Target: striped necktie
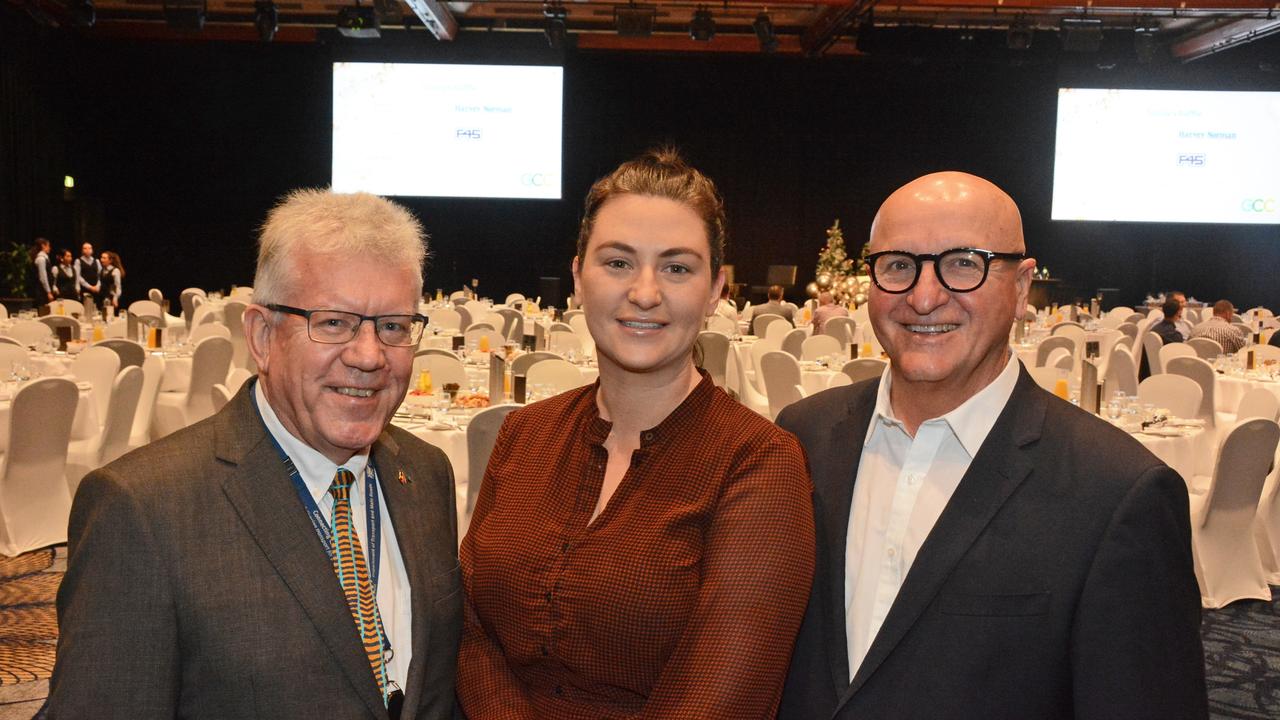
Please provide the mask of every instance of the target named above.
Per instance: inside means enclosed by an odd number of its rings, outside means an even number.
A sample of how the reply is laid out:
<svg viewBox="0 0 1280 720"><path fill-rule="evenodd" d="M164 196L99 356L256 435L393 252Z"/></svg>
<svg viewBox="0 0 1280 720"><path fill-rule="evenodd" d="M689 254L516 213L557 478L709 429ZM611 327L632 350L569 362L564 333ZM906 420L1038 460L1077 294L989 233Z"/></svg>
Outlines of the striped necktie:
<svg viewBox="0 0 1280 720"><path fill-rule="evenodd" d="M329 492L334 499L332 519L333 568L339 580L361 638L362 644L385 703L387 682L382 640L383 629L369 577L368 567L360 541L354 529L351 507L350 492L354 482L354 475L346 468L338 468Z"/></svg>

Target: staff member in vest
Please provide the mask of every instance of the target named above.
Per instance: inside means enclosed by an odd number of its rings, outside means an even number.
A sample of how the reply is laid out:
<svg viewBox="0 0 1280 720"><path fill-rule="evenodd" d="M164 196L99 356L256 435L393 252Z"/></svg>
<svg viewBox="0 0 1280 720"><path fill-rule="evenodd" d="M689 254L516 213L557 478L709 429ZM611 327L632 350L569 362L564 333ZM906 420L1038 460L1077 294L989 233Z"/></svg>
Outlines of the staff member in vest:
<svg viewBox="0 0 1280 720"><path fill-rule="evenodd" d="M82 298L87 295L92 297L95 302L100 301L102 296L101 278L102 266L98 259L94 255L92 243L86 242L82 246L82 254L76 261L78 292Z"/></svg>
<svg viewBox="0 0 1280 720"><path fill-rule="evenodd" d="M54 295L64 299L77 299L78 279L73 255L71 249L63 249L60 253L58 263L53 266L51 273Z"/></svg>
<svg viewBox="0 0 1280 720"><path fill-rule="evenodd" d="M101 281L103 304L119 308L119 301L122 291L122 279L125 273L119 257L114 251L104 251L101 255L100 261L102 266Z"/></svg>
<svg viewBox="0 0 1280 720"><path fill-rule="evenodd" d="M812 573L814 540L806 460L795 439L725 394L693 363L693 347L706 317L714 313L723 278L724 210L713 183L667 149L629 161L591 187L571 271L600 360L600 381L513 412L501 428L461 553L468 607L458 669L458 698L465 716L478 720L574 720L582 718L689 720L773 720Z"/></svg>
<svg viewBox="0 0 1280 720"><path fill-rule="evenodd" d="M50 281L49 264L49 258L50 242L44 238L37 238L29 251L29 262L27 277L27 294L39 304L50 302L55 298L55 293Z"/></svg>
<svg viewBox="0 0 1280 720"><path fill-rule="evenodd" d="M387 423L404 397L426 318L417 313L426 247L421 226L406 209L374 195L297 190L271 211L261 233L253 303L244 312L246 342L260 372L217 414L91 472L78 489L70 517L68 567L58 594L59 643L50 689L48 718L147 718L311 720L315 718L449 720L454 717L454 679L462 606L452 471L444 452Z"/></svg>

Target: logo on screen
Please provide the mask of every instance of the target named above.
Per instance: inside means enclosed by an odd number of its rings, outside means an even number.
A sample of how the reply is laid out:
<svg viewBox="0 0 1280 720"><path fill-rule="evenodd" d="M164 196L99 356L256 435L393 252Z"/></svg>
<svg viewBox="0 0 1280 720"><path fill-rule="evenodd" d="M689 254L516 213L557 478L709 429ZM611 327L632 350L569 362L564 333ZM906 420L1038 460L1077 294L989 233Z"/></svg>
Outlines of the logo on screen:
<svg viewBox="0 0 1280 720"><path fill-rule="evenodd" d="M472 140L480 140L482 137L482 132L480 129L458 128L455 133L455 139Z"/></svg>
<svg viewBox="0 0 1280 720"><path fill-rule="evenodd" d="M544 187L553 185L556 182L554 174L544 173L526 173L521 175L520 181L522 185L532 187Z"/></svg>
<svg viewBox="0 0 1280 720"><path fill-rule="evenodd" d="M1203 167L1206 163L1206 155L1202 153L1196 154L1179 154L1177 164L1180 167Z"/></svg>
<svg viewBox="0 0 1280 720"><path fill-rule="evenodd" d="M1273 198L1244 199L1241 204L1241 211L1248 213L1271 213L1273 214L1277 212L1277 200Z"/></svg>

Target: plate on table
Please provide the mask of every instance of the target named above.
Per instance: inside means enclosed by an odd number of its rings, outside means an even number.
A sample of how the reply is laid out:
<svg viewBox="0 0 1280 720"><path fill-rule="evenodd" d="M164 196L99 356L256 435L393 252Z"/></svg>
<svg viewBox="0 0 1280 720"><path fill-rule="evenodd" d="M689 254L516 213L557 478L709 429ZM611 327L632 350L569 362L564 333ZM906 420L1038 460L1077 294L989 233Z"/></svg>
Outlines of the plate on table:
<svg viewBox="0 0 1280 720"><path fill-rule="evenodd" d="M77 381L76 386L79 391L87 391L92 389L92 383L88 381Z"/></svg>
<svg viewBox="0 0 1280 720"><path fill-rule="evenodd" d="M1139 431L1139 433L1149 435L1163 437L1181 437L1186 434L1183 429L1172 427L1151 427Z"/></svg>

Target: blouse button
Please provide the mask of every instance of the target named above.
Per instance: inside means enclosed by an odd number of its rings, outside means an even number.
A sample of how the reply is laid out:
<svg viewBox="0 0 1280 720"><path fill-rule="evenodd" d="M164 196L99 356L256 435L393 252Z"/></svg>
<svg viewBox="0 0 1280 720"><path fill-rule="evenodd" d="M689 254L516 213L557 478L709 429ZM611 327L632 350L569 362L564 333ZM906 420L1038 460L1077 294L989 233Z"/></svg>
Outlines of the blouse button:
<svg viewBox="0 0 1280 720"><path fill-rule="evenodd" d="M552 592L550 591L546 591L545 596L546 602L550 603L552 600Z"/></svg>
<svg viewBox="0 0 1280 720"><path fill-rule="evenodd" d="M554 689L554 694L558 697L563 696L563 690L562 686L557 685Z"/></svg>
<svg viewBox="0 0 1280 720"><path fill-rule="evenodd" d="M570 546L569 542L564 542L561 547L562 552L566 553L569 552Z"/></svg>
<svg viewBox="0 0 1280 720"><path fill-rule="evenodd" d="M654 433L650 432L645 432L643 435L643 441L648 442L653 441Z"/></svg>

